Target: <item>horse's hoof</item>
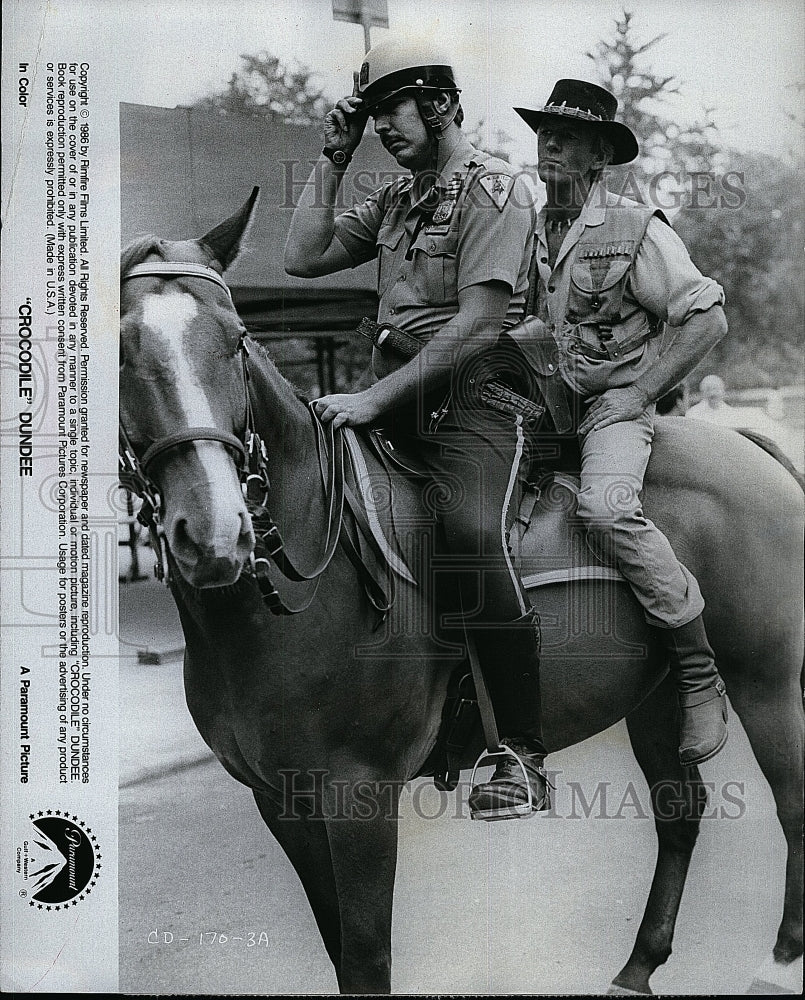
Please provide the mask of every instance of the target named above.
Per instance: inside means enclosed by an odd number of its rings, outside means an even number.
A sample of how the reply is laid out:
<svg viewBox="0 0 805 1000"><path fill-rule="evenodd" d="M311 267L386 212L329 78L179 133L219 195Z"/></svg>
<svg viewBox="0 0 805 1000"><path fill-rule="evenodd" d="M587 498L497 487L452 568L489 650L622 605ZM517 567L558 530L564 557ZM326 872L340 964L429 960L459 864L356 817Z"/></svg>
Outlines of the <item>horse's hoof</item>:
<svg viewBox="0 0 805 1000"><path fill-rule="evenodd" d="M801 995L803 988L803 958L801 956L792 962L784 963L771 958L760 968L745 995Z"/></svg>
<svg viewBox="0 0 805 1000"><path fill-rule="evenodd" d="M646 996L653 995L650 991L647 993L633 990L613 984L607 989L606 995L613 996Z"/></svg>

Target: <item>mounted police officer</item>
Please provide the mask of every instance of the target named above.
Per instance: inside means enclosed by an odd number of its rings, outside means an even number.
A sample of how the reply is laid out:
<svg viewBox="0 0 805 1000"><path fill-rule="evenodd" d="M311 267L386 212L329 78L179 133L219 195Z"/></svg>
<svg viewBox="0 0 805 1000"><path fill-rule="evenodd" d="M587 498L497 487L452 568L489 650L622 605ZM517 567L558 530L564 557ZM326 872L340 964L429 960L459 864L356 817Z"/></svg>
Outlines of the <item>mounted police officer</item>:
<svg viewBox="0 0 805 1000"><path fill-rule="evenodd" d="M537 135L539 176L546 185L547 203L538 216L528 310L549 325L558 346L559 373L575 398L582 465L578 512L587 524L588 541L597 555L614 562L627 580L668 653L681 711L680 762L689 767L716 755L727 739L725 688L715 666L702 619L704 602L695 578L676 557L663 533L643 513L639 496L652 445L655 402L689 373L727 331L721 286L700 273L661 212L608 192L599 178L607 165L628 163L638 155L638 143L630 128L614 120L618 101L607 90L581 80L560 80L542 109L515 109Z"/></svg>
<svg viewBox="0 0 805 1000"><path fill-rule="evenodd" d="M451 553L460 557L459 583L464 607L504 740L525 766L506 756L490 782L476 788L469 799L473 815L503 815L531 799L534 811L549 808L540 715L538 620L513 569L505 539L507 512L524 446L522 420L480 406L471 389L502 329L518 322L524 309L535 219L531 187L506 164L474 148L461 132L460 92L449 60L431 47L389 40L368 51L351 95L340 100L324 120L324 150L293 216L285 252L285 269L293 275L312 277L352 268L378 256L379 321L414 339L418 354L406 363L375 350L372 362L378 381L361 392L323 396L313 404L321 421L357 426L382 420L393 436L414 445L443 491L440 514ZM411 175L384 183L359 205L335 217L336 194L370 116L382 144Z"/></svg>

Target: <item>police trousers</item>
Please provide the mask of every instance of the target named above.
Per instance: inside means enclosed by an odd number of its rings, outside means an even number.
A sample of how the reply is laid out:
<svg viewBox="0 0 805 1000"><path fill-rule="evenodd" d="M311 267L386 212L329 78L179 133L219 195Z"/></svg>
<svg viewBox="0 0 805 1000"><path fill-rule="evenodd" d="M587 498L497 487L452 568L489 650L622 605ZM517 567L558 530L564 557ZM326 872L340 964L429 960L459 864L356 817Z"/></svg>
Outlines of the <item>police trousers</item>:
<svg viewBox="0 0 805 1000"><path fill-rule="evenodd" d="M465 627L472 634L502 737L523 737L542 743L539 685L540 630L534 622L529 601L511 561L506 536L509 507L516 492L518 472L526 444L521 421L483 408L463 408L454 398L435 431L425 426L403 428L396 420L393 437L419 454L434 479L424 498L443 526L448 553L442 564L458 584Z"/></svg>
<svg viewBox="0 0 805 1000"><path fill-rule="evenodd" d="M702 613L704 601L696 579L677 559L667 538L643 512L640 497L654 433L654 408L653 404L638 419L619 422L579 437L581 456L581 487L578 499L578 514L586 524L588 545L599 559L617 567L628 582L644 610L646 619L652 625L669 628L685 625Z"/></svg>

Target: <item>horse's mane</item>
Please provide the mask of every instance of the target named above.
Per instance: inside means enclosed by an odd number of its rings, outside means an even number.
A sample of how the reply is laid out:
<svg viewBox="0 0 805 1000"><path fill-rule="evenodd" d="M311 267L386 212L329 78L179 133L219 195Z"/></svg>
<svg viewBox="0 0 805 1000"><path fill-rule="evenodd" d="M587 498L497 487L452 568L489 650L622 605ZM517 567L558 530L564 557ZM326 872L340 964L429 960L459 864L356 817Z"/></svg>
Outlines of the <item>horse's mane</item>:
<svg viewBox="0 0 805 1000"><path fill-rule="evenodd" d="M288 385L297 400L307 406L309 405L310 399L291 381L280 371L265 346L252 335L250 339L256 349L257 353L270 367L276 371L279 378Z"/></svg>
<svg viewBox="0 0 805 1000"><path fill-rule="evenodd" d="M121 252L120 274L122 278L132 267L142 262L152 253L156 253L162 256L159 238L152 234L147 234L131 241Z"/></svg>

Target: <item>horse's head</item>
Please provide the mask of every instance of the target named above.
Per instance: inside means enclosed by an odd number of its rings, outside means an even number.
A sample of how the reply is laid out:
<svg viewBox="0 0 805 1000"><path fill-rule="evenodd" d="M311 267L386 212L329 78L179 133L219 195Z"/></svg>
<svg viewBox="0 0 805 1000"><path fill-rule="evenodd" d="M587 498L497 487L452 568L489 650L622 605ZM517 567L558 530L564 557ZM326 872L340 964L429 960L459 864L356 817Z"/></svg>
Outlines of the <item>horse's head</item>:
<svg viewBox="0 0 805 1000"><path fill-rule="evenodd" d="M176 568L191 586L200 588L226 585L236 581L254 546L254 533L242 492L237 463L243 459L241 443L246 432L248 401L242 340L244 330L221 275L237 256L243 236L253 215L259 190L255 188L246 204L235 215L199 239L173 242L149 237L135 242L124 250L121 263L120 424L137 459L138 469L159 494L159 521Z"/></svg>

